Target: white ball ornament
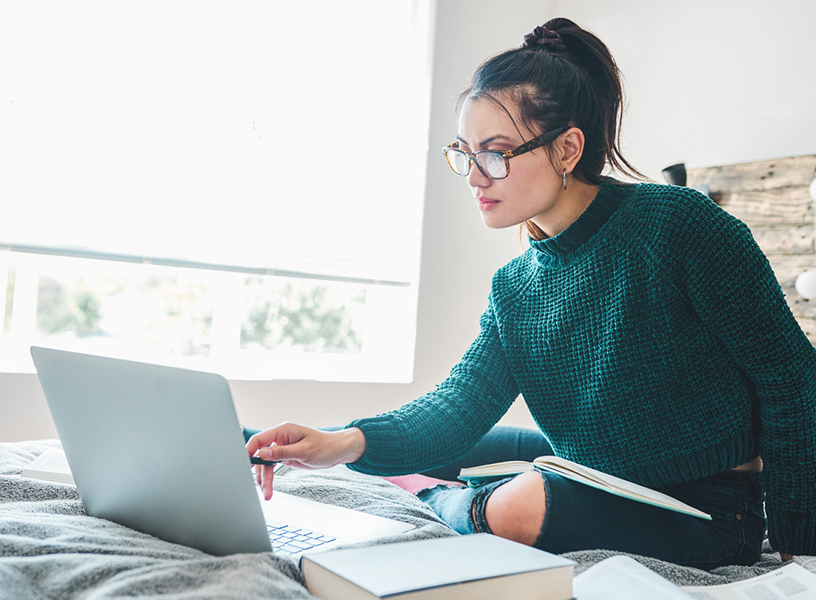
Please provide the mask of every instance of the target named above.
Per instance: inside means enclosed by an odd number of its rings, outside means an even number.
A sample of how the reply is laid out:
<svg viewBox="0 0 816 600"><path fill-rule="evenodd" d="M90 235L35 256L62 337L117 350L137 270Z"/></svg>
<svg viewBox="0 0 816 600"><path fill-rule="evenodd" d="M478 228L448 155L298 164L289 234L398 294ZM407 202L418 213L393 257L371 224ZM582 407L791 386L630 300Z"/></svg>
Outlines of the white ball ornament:
<svg viewBox="0 0 816 600"><path fill-rule="evenodd" d="M808 270L798 276L795 283L795 289L801 296L807 299L811 299L816 298L816 270ZM809 187L809 193L815 204L816 202L816 179L814 179Z"/></svg>

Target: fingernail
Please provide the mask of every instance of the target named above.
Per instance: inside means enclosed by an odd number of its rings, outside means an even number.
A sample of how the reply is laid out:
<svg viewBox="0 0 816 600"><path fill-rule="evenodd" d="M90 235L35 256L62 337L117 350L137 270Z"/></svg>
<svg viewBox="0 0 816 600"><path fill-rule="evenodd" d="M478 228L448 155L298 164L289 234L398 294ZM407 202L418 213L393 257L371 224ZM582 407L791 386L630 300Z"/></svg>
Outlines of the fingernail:
<svg viewBox="0 0 816 600"><path fill-rule="evenodd" d="M263 448L258 451L259 456L263 459L271 459L271 451L267 448Z"/></svg>

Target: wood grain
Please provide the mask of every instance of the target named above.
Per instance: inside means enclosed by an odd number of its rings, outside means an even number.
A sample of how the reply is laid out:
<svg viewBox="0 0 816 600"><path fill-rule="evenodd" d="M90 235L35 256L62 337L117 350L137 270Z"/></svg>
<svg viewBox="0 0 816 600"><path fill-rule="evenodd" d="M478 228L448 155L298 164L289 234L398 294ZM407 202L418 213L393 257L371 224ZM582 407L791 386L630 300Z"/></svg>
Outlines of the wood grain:
<svg viewBox="0 0 816 600"><path fill-rule="evenodd" d="M708 185L713 192L726 194L737 191L764 190L788 187L808 186L816 177L816 155L801 156L723 166L695 169L688 171L688 186Z"/></svg>
<svg viewBox="0 0 816 600"><path fill-rule="evenodd" d="M809 193L809 186L816 177L816 154L786 158L688 170L688 186L708 186L710 197L727 211L747 224L768 259L784 293L789 307L810 341L816 345L816 301L803 298L795 289L796 278L804 271L816 268L816 230L814 226L814 202Z"/></svg>

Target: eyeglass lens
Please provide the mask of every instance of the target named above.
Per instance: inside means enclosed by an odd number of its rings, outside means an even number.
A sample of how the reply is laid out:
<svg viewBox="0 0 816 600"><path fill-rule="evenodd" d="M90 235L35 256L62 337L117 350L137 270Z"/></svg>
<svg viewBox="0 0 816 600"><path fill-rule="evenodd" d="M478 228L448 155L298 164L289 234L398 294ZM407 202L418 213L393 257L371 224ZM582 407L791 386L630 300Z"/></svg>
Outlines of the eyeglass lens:
<svg viewBox="0 0 816 600"><path fill-rule="evenodd" d="M488 151L484 151L473 154L474 160L485 174L492 178L504 178L507 174L507 167L506 162L501 153ZM463 176L469 174L470 164L470 156L463 151L455 149L450 149L447 154L450 163L456 173Z"/></svg>

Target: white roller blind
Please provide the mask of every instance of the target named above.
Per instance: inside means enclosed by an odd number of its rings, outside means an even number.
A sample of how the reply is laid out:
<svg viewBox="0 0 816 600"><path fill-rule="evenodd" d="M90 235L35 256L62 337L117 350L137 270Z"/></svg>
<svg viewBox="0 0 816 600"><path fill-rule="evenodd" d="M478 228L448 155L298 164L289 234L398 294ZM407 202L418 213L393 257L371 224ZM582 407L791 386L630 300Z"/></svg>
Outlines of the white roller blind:
<svg viewBox="0 0 816 600"><path fill-rule="evenodd" d="M416 278L427 131L426 24L417 25L411 0L328 0L233 2L135 0L131 1L5 2L0 9L0 188L1 199L0 244L85 249L115 254L176 259L335 276L409 282Z"/></svg>

